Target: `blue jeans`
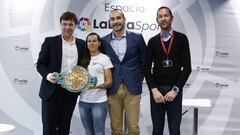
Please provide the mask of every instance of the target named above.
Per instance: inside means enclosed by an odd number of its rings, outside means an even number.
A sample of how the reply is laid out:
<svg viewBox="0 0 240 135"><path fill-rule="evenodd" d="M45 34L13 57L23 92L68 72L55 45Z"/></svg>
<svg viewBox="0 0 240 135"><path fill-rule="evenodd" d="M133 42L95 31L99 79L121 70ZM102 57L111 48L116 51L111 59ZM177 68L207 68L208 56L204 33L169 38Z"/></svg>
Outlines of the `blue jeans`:
<svg viewBox="0 0 240 135"><path fill-rule="evenodd" d="M81 102L80 100L79 104L79 108L80 116L82 121L83 127L84 125L86 135L105 135L105 123L107 115L108 108L107 101L106 102L98 103L91 103Z"/></svg>

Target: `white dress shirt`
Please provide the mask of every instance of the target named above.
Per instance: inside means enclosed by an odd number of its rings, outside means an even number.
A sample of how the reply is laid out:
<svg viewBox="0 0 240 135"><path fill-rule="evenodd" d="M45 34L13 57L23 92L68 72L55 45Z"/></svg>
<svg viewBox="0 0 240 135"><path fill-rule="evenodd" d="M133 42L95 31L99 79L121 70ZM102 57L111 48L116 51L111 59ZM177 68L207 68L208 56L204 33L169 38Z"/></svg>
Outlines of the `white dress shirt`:
<svg viewBox="0 0 240 135"><path fill-rule="evenodd" d="M67 43L62 37L62 58L61 73L67 70L73 66L77 65L78 57L77 46L76 48L75 38L72 39L74 40L70 43Z"/></svg>

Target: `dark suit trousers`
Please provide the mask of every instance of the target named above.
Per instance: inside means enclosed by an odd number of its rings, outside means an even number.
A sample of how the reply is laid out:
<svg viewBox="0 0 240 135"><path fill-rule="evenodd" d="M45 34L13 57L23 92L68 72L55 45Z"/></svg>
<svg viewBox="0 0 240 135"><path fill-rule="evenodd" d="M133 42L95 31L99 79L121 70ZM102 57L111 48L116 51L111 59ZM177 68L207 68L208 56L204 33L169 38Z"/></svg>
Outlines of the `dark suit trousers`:
<svg viewBox="0 0 240 135"><path fill-rule="evenodd" d="M73 93L71 93L64 89L59 85L58 85L53 94L48 100L44 101L42 101L42 115L43 131L43 135L69 135L70 126L71 122L72 115L75 107L78 95L79 94Z"/></svg>
<svg viewBox="0 0 240 135"><path fill-rule="evenodd" d="M153 130L152 135L163 135L164 126L165 120L165 113L167 113L167 117L169 130L170 135L180 135L180 127L182 115L182 94L180 93L179 92L175 99L171 102L161 103L156 103L154 99L152 94L150 94L151 113L152 120L153 126ZM159 86L159 88L160 92L164 95L169 91L171 90L172 86Z"/></svg>

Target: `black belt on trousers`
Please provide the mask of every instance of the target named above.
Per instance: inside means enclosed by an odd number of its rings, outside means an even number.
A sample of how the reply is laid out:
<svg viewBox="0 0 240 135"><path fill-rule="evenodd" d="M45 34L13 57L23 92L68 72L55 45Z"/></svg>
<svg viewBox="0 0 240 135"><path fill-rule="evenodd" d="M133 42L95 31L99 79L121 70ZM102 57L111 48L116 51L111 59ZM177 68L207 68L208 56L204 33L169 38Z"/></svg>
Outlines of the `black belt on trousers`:
<svg viewBox="0 0 240 135"><path fill-rule="evenodd" d="M121 77L120 83L124 84L124 81Z"/></svg>

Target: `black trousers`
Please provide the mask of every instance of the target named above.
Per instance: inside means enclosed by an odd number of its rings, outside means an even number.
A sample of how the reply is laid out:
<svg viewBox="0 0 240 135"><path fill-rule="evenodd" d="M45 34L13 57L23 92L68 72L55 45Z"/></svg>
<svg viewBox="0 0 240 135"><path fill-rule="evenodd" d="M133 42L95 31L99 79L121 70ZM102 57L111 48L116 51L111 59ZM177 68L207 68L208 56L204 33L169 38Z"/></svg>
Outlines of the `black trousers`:
<svg viewBox="0 0 240 135"><path fill-rule="evenodd" d="M42 101L42 115L43 131L43 135L69 135L70 126L71 122L72 115L75 107L78 95L79 94L69 92L63 88L59 85L52 95L48 100L44 101Z"/></svg>
<svg viewBox="0 0 240 135"><path fill-rule="evenodd" d="M165 115L167 112L167 117L169 130L169 134L172 135L180 135L180 127L182 115L182 93L178 93L178 94L175 99L171 102L161 103L156 103L154 99L152 94L150 94L151 114L152 121L153 125L153 130L152 135L163 135L164 126L165 122ZM169 86L163 85L165 86L160 85L158 89L159 89L162 94L164 95L173 88L171 87L173 86Z"/></svg>

